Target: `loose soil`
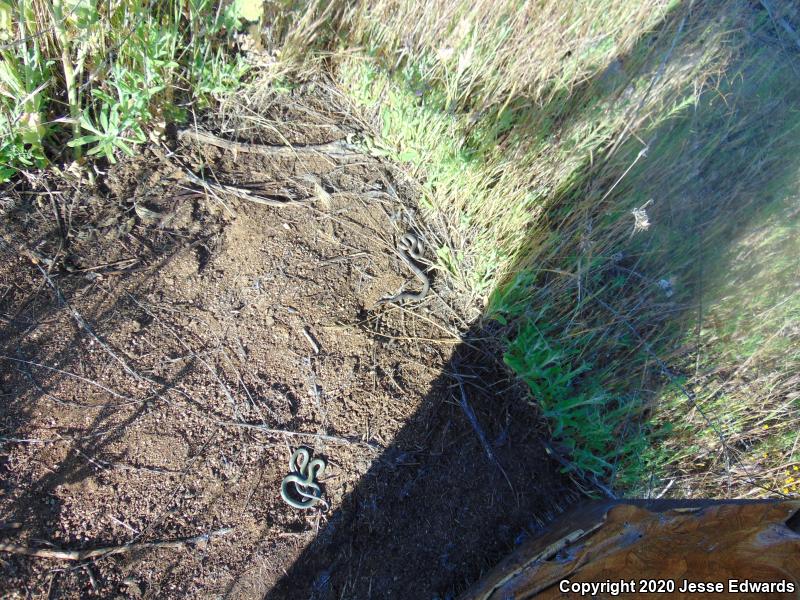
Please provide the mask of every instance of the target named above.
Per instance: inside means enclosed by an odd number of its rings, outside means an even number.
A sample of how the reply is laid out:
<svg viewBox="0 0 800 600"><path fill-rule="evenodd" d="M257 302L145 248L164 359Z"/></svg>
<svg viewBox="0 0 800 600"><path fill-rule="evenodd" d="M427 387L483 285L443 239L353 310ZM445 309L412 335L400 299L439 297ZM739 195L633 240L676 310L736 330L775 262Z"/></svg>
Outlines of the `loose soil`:
<svg viewBox="0 0 800 600"><path fill-rule="evenodd" d="M344 160L308 153L275 158L175 143L156 145L99 175L93 186L50 174L10 187L3 195L0 282L0 543L33 549L74 550L217 535L170 547L133 547L120 554L77 562L0 552L0 591L4 597L61 598L451 598L574 499L574 491L542 449L543 428L521 390L502 367L488 329L468 328L443 277L435 277L432 291L423 302L399 307L377 300L419 284L393 249L398 235L415 228L424 235L414 208L414 185L393 168L368 155ZM329 508L301 511L288 507L278 494L292 451L302 444L329 462L322 481ZM318 143L346 137L348 120L281 104L270 117L287 124L280 136L261 135L261 142ZM299 204L279 208L197 191L182 175L183 169L279 199L297 198ZM467 404L486 443L466 415Z"/></svg>

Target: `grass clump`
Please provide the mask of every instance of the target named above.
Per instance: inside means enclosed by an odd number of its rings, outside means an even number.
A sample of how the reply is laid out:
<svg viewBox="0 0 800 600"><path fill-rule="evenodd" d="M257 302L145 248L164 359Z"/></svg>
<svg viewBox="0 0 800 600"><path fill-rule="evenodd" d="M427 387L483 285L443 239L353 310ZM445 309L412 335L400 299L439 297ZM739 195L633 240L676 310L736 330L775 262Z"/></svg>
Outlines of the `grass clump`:
<svg viewBox="0 0 800 600"><path fill-rule="evenodd" d="M114 163L116 152L132 154L132 146L146 141L145 128L163 129L163 122L186 119L188 107L202 107L239 84L248 67L240 56L228 52L233 33L237 31L249 7L238 1L224 8L208 0L152 2L130 0L102 3L91 0L20 0L16 3L0 2L0 153L0 180L6 180L21 168L42 167L54 160L64 160L64 145L72 149L72 159L82 155L101 156Z"/></svg>
<svg viewBox="0 0 800 600"><path fill-rule="evenodd" d="M510 341L505 357L506 364L528 384L535 404L550 423L552 437L558 441L557 451L571 460L570 470L577 471L595 481L613 480L619 486L638 485L645 473L643 463L638 460L647 447L647 440L639 419L640 405L637 397L623 393L613 394L599 382L586 381L586 375L593 371L594 365L580 358L581 340L574 340L567 346L543 324L528 321L523 323L516 337Z"/></svg>

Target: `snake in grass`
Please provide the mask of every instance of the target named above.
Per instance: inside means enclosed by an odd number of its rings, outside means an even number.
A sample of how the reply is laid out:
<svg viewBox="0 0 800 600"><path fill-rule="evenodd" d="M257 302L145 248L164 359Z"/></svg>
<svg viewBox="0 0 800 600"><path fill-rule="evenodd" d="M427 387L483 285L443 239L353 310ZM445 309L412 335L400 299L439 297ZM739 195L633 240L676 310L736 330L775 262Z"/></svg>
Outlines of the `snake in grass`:
<svg viewBox="0 0 800 600"><path fill-rule="evenodd" d="M422 289L418 292L403 292L391 297L380 299L378 304L391 303L399 303L405 300L422 300L426 295L430 288L430 281L428 276L417 263L424 259L424 247L422 241L415 235L411 233L407 233L402 236L398 242L397 247L398 252L404 261L414 273L422 282Z"/></svg>
<svg viewBox="0 0 800 600"><path fill-rule="evenodd" d="M290 474L283 479L281 486L281 496L286 503L297 509L311 509L321 502L325 504L320 486L314 481L323 475L327 463L322 459L318 458L311 460L311 455L308 449L300 447L292 455L289 462ZM290 487L294 487L294 494L290 494Z"/></svg>

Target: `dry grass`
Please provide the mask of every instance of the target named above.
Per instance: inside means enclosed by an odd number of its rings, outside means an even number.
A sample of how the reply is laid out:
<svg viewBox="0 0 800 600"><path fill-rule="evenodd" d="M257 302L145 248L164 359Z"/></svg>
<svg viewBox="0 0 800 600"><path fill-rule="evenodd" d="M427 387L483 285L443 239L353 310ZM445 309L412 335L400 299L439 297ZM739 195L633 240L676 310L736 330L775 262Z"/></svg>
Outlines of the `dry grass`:
<svg viewBox="0 0 800 600"><path fill-rule="evenodd" d="M395 55L402 82L361 59L347 56L342 68L344 84L367 104L385 101L382 115L384 136L412 150L410 162L426 168L431 187L430 201L437 212L447 214L454 233L455 272L468 273L467 290L485 298L487 293L526 257L535 257L533 246L541 242L541 222L554 195L584 173L602 153L641 132L648 125L692 104L713 74L724 66L726 50L717 42L725 34L725 25L694 18L687 26L685 14L672 13L668 21L661 23L657 39L651 43L647 33L667 11L662 3L642 2L632 11L628 3L593 4L577 16L562 3L540 3L538 17L521 13L499 28L502 11L494 12L481 3L465 17L456 9L424 12L417 4L403 5L392 21L383 19L393 10L378 4L357 26L378 49L375 53ZM435 40L450 39L459 28L474 33L461 39L475 42L451 56L431 46ZM607 19L624 12L626 18L609 28ZM409 31L389 25L397 22L419 24ZM486 31L480 38L483 49L478 49L476 31ZM432 168L429 153L437 156ZM674 42L691 40L675 48Z"/></svg>
<svg viewBox="0 0 800 600"><path fill-rule="evenodd" d="M797 445L758 428L763 416L782 410L790 429L798 416L797 402L787 391L795 358L778 351L754 403L753 388L718 405L738 420L702 409L703 398L675 390L697 388L705 371L759 372L765 363L735 350L741 340L708 326L712 313L697 308L715 302L713 285L729 254L738 252L737 236L784 201L796 215L796 200L786 200L786 183L798 167L786 158L796 155L796 50L781 23L796 17L788 3L771 3L769 12L749 2L709 3L593 3L577 12L557 2L537 3L536 13L510 12L510 2L494 13L486 4L470 6L449 2L428 10L415 3L378 3L355 20L354 35L370 51L368 57L345 52L338 63L341 84L371 115L389 153L427 181L427 205L447 223L448 243L439 249L440 267L451 272L476 299L488 301L487 314L508 323L510 365L529 382L577 470L605 478L621 488L650 494L686 472L691 483L672 487L671 493L717 495L776 491L769 474L780 464L797 462ZM753 290L739 288L724 301L746 330L758 326L769 345L780 338L791 314L782 288L771 320L759 322L757 307L745 301ZM770 467L744 464L738 443L753 448L768 439L780 449ZM689 468L683 448L703 439L706 471ZM781 269L797 270L773 259L764 265L766 280L792 281ZM721 347L697 356L699 330ZM772 255L785 256L786 250L770 246Z"/></svg>
<svg viewBox="0 0 800 600"><path fill-rule="evenodd" d="M673 3L669 0L642 0L634 2L617 2L605 0L576 3L550 1L538 2L521 2L517 0L466 2L438 0L432 2L406 1L363 2L352 27L352 35L391 63L419 62L421 57L430 58L427 80L442 83L449 103L456 109L485 110L504 105L519 97L541 108L565 91L569 92L588 81L618 56L627 54L645 32L661 21Z"/></svg>

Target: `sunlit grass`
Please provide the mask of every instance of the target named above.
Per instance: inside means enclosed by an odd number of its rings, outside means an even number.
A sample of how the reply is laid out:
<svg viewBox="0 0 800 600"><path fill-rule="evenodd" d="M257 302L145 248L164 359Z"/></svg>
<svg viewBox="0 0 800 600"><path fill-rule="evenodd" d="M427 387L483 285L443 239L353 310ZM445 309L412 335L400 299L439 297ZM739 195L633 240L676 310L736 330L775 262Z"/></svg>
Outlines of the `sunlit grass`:
<svg viewBox="0 0 800 600"><path fill-rule="evenodd" d="M113 163L119 153L133 154L133 147L146 141L144 126L184 119L190 106L202 108L238 86L247 69L241 58L226 49L245 15L254 16L253 2L238 1L224 8L209 0L192 0L187 4L170 0L153 4L134 0L101 3L94 0L21 0L15 3L0 2L0 152L0 181L13 175L20 168L43 167L53 160L64 161L84 154L101 156Z"/></svg>
<svg viewBox="0 0 800 600"><path fill-rule="evenodd" d="M742 1L718 10L677 3L639 3L622 18L615 3L593 3L578 14L554 2L523 22L449 2L426 14L415 3L401 5L413 29L378 9L363 16L358 29L372 55L343 55L338 72L341 86L375 118L382 148L426 180L426 206L447 223L449 243L438 249L439 262L476 301L486 303L487 318L500 318L506 325L509 365L524 379L577 473L599 476L623 489L650 494L682 472L692 472L690 485L673 487L673 493L750 493L754 486L776 489L762 480L763 464L743 474L737 442L745 437L777 441L781 428L775 424L752 435L760 414L784 407L787 428L797 421L796 405L785 401L787 374L796 370L790 349L797 344L780 333L794 315L791 302L772 304L774 318L762 318L765 307L749 299L782 281L797 281L792 251L779 245L760 253L771 257L759 267L765 280L726 291L727 307L715 304L712 283L726 269L724 255L738 252L738 239L764 211L771 212L788 190L785 177L795 169L797 115L790 98L797 92L791 64L767 14ZM737 370L754 377L756 390L716 398L713 414L701 417L703 371ZM547 35L566 37L580 52L556 52ZM795 460L787 444L771 444L774 460ZM720 468L735 475L726 490L719 489ZM698 326L708 343L681 353L681 346L696 343ZM745 338L724 331L734 323L749 333ZM776 244L792 232L771 230ZM689 470L699 455L705 456L702 469ZM769 198L757 194L777 179ZM769 363L769 378L753 376Z"/></svg>

